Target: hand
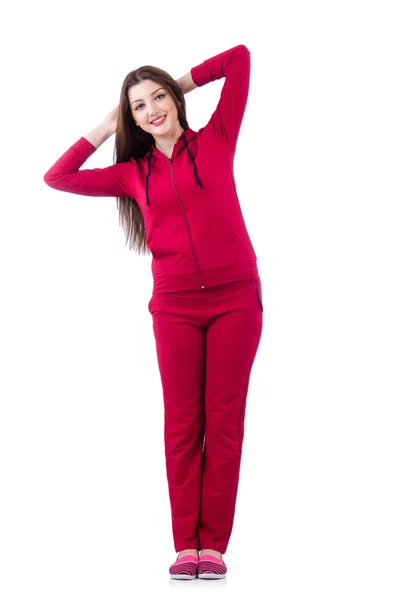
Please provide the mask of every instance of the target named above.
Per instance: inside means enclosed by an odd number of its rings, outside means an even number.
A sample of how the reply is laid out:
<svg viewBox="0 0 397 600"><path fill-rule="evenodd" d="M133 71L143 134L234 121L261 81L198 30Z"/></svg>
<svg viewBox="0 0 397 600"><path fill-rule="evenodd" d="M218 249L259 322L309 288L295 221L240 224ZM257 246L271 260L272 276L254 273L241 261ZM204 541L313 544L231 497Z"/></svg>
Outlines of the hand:
<svg viewBox="0 0 397 600"><path fill-rule="evenodd" d="M184 95L185 95L197 87L199 87L194 83L190 71L187 73L182 77L176 80Z"/></svg>
<svg viewBox="0 0 397 600"><path fill-rule="evenodd" d="M117 124L117 119L119 111L119 105L117 105L105 118L102 123L102 124L109 134L109 136L115 133L116 132Z"/></svg>

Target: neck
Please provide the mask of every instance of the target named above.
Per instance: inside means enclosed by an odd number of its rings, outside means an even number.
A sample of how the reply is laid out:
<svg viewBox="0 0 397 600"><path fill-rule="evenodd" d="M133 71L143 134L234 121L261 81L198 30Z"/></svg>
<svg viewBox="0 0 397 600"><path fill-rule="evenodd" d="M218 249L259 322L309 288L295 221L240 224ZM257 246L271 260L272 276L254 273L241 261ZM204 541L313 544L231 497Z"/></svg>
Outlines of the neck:
<svg viewBox="0 0 397 600"><path fill-rule="evenodd" d="M169 153L172 149L176 142L181 136L183 134L184 130L180 124L178 123L173 131L166 135L162 136L154 136L155 140L155 145L157 149L161 152L165 153Z"/></svg>

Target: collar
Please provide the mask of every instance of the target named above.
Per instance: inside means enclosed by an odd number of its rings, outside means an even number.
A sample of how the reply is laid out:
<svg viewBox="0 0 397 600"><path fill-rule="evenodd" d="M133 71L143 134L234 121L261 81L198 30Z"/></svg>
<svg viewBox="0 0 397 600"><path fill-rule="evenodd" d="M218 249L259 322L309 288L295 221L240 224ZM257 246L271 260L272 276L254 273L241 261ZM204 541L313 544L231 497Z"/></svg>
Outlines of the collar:
<svg viewBox="0 0 397 600"><path fill-rule="evenodd" d="M184 143L183 138L185 135L187 142L197 134L189 127L184 130L182 134L177 139L173 147L172 156L176 156L182 151L184 147ZM167 157L161 152L157 149L155 145L154 139L151 147L153 150L153 156L156 156L160 158L166 159Z"/></svg>

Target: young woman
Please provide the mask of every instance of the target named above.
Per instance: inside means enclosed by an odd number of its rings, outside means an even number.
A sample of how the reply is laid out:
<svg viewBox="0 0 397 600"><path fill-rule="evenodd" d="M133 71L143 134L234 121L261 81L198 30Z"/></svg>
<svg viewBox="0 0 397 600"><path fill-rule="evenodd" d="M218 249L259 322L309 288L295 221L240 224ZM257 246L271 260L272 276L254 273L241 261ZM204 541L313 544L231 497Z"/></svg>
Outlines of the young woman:
<svg viewBox="0 0 397 600"><path fill-rule="evenodd" d="M91 196L115 196L131 250L152 254L153 291L148 307L152 317L164 402L164 432L166 465L175 549L179 554L169 570L172 578L223 578L227 570L222 556L226 551L233 526L244 431L245 408L251 370L261 337L263 318L262 292L256 257L242 214L233 173L234 155L248 96L250 72L250 53L246 46L238 45L199 64L177 81L157 67L144 66L130 72L122 85L119 105L111 111L101 124L69 148L44 175L44 182L56 190ZM195 88L225 77L218 104L208 123L196 133L188 125L184 95ZM115 132L116 163L105 168L81 169L85 161Z"/></svg>

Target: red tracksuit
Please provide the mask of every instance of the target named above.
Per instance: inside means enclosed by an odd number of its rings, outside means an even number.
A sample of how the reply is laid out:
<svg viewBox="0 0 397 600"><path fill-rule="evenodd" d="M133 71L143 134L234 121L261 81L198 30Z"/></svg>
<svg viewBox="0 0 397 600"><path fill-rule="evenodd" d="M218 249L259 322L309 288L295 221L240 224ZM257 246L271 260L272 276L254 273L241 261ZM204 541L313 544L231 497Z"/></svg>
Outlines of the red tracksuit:
<svg viewBox="0 0 397 600"><path fill-rule="evenodd" d="M225 78L219 102L208 123L197 132L189 128L176 140L170 160L153 145L144 156L103 168L79 169L96 148L83 136L63 154L44 176L45 183L58 190L92 196L134 197L144 216L147 244L152 254L153 292L148 307L152 316L158 360L163 390L165 451L175 550L211 548L225 554L233 525L244 430L244 417L250 374L262 333L263 311L261 285L257 267L257 259L244 222L233 173L233 164L238 136L248 96L250 71L250 53L242 44L206 60L191 69L192 79L198 87L221 78Z"/></svg>

